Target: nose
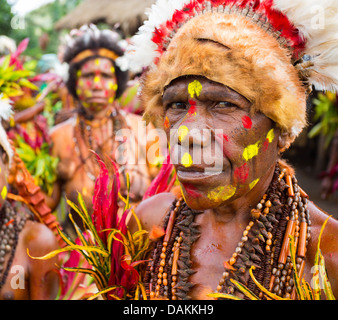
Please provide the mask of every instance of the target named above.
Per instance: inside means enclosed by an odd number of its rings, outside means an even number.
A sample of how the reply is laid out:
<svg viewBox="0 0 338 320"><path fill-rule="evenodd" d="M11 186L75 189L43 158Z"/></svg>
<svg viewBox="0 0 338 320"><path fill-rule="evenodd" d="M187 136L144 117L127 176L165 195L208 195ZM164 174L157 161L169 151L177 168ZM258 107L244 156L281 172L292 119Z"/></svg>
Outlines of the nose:
<svg viewBox="0 0 338 320"><path fill-rule="evenodd" d="M204 125L204 121L197 121L189 123L183 124L178 128L177 133L178 144L191 147L196 146L203 148L208 147L211 142L211 131L208 127Z"/></svg>
<svg viewBox="0 0 338 320"><path fill-rule="evenodd" d="M97 75L94 78L94 89L97 90L101 90L103 88L102 81L101 77Z"/></svg>

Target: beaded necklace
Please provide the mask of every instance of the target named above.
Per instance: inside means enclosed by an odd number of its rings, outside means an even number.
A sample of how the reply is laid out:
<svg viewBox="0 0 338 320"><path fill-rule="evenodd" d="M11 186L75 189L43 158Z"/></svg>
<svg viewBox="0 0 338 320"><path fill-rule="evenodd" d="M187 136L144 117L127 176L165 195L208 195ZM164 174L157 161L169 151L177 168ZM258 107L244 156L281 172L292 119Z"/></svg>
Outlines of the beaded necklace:
<svg viewBox="0 0 338 320"><path fill-rule="evenodd" d="M17 215L15 210L7 200L3 205L0 211L0 290L5 283L9 273L10 268L12 264L15 254L16 248L18 241L19 235L25 224L28 218L27 216L22 216L18 222ZM6 259L5 257L8 253L10 254L7 261L7 265L5 266Z"/></svg>
<svg viewBox="0 0 338 320"><path fill-rule="evenodd" d="M92 163L92 168L89 168L88 164L88 160L92 155L91 153L86 159L82 153L79 146L79 141L81 140L86 144L87 148L93 150L99 154L102 154L102 146L104 146L106 142L115 137L117 131L121 129L122 127L121 121L118 112L114 109L110 111L106 118L106 123L110 118L113 122L112 134L100 144L96 144L94 147L92 136L92 131L91 133L92 126L85 121L81 118L77 117L77 122L75 127L73 139L75 147L75 151L76 151L81 160L82 165L84 165L86 174L90 180L95 181L97 175L95 172L94 167ZM122 153L120 152L117 154L119 155ZM110 153L113 154L113 151Z"/></svg>
<svg viewBox="0 0 338 320"><path fill-rule="evenodd" d="M303 275L307 245L310 238L310 227L309 211L307 207L308 196L298 185L295 177L288 174L285 168L281 171L277 163L271 184L256 208L251 210L250 221L243 233L241 240L231 258L224 262L224 271L215 292L223 292L236 295L237 288L229 279L234 279L245 285L260 298L265 297L249 276L248 271L252 265L256 267L254 273L255 277L263 286L281 297L296 299L296 294L293 279L293 270L289 250L289 236L293 235L295 239L297 269L300 277ZM199 225L194 222L196 215L203 213L189 209L182 198L174 202L164 221L165 234L163 239L155 242L151 260L147 268L144 279L148 296L152 298L181 299L190 299L189 292L194 285L188 281L189 277L196 272L192 268L190 251L193 244L200 236Z"/></svg>

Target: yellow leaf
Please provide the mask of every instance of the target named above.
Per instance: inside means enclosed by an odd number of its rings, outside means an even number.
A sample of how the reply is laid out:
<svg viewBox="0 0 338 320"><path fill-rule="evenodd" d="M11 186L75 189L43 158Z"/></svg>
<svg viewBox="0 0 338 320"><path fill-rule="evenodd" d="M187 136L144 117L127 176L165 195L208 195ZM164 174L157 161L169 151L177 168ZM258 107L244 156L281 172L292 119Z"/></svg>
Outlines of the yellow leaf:
<svg viewBox="0 0 338 320"><path fill-rule="evenodd" d="M100 249L96 247L86 246L74 245L72 245L61 249L55 250L41 257L34 257L29 254L29 250L27 247L27 253L30 258L37 260L46 260L54 257L63 252L74 251L72 250L81 251L96 252L101 254L106 257L109 256L109 253Z"/></svg>

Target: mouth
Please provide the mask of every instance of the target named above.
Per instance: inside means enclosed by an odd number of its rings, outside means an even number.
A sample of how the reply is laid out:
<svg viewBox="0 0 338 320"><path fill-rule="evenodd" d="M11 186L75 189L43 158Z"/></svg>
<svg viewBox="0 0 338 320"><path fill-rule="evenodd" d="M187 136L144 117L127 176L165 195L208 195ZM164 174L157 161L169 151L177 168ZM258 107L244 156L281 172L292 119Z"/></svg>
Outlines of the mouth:
<svg viewBox="0 0 338 320"><path fill-rule="evenodd" d="M176 168L176 172L178 179L182 182L189 182L187 181L195 182L204 181L204 180L212 178L212 177L220 174L223 172L222 169L218 168L208 168L201 166L196 166L196 165L189 167L185 167L179 164Z"/></svg>
<svg viewBox="0 0 338 320"><path fill-rule="evenodd" d="M91 96L93 97L88 98L88 101L92 103L106 103L107 101L107 99L103 97L95 96Z"/></svg>

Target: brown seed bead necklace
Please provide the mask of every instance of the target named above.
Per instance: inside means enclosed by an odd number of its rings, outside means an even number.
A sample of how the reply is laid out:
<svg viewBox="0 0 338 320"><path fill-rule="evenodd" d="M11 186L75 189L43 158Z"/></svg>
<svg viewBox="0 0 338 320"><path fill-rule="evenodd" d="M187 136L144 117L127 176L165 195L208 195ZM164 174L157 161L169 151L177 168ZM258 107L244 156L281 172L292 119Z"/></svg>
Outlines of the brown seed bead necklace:
<svg viewBox="0 0 338 320"><path fill-rule="evenodd" d="M27 220L26 216L21 217L21 219L17 222L17 215L14 208L12 206L8 201L5 201L0 211L0 290L5 283L9 273L10 268L12 264L15 254L16 248L18 241L19 235L25 224ZM7 261L7 265L5 265L7 253L9 257Z"/></svg>
<svg viewBox="0 0 338 320"><path fill-rule="evenodd" d="M309 211L307 207L308 196L297 184L296 178L287 173L286 169L280 169L280 165L277 163L272 181L266 193L256 207L251 210L251 220L243 232L242 237L230 259L224 262L224 271L215 292L235 294L238 290L230 279L236 280L247 286L254 293L261 298L266 298L250 277L248 271L252 265L256 267L254 271L255 278L267 289L282 297L296 299L296 294L293 279L293 268L290 256L289 247L290 235L294 236L297 256L296 260L299 277L303 275L305 260L306 249L310 236L310 227ZM194 285L187 280L194 273L190 253L191 246L200 236L199 225L194 222L196 215L203 213L189 208L182 198L174 202L164 221L165 234L162 239L154 243L152 258L148 265L144 280L148 296L152 299L162 298L175 300L180 299L190 299L189 292Z"/></svg>

